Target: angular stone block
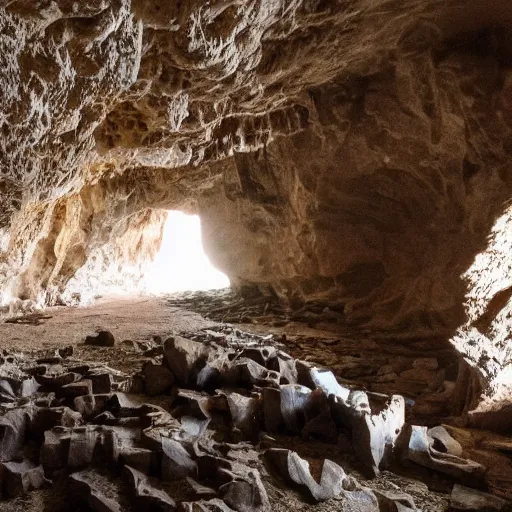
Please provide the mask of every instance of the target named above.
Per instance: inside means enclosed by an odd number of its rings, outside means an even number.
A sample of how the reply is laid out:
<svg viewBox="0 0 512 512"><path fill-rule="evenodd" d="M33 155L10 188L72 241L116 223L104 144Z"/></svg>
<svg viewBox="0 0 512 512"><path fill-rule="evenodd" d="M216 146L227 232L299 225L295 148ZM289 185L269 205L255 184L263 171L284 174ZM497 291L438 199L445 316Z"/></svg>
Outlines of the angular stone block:
<svg viewBox="0 0 512 512"><path fill-rule="evenodd" d="M463 453L462 445L453 438L443 426L437 426L432 428L428 429L427 435L432 441L434 449L439 452L448 453L460 457Z"/></svg>
<svg viewBox="0 0 512 512"><path fill-rule="evenodd" d="M179 336L175 336L164 341L164 359L168 367L172 373L176 381L180 385L188 385L193 371L207 359L207 347L201 343L195 342Z"/></svg>
<svg viewBox="0 0 512 512"><path fill-rule="evenodd" d="M92 394L92 382L88 378L83 380L62 386L58 391L58 396L66 398L73 399L79 396L88 395Z"/></svg>
<svg viewBox="0 0 512 512"><path fill-rule="evenodd" d="M68 466L72 469L78 469L89 466L93 460L95 450L100 438L101 429L99 427L89 426L84 426L72 430L70 438L70 442L68 456Z"/></svg>
<svg viewBox="0 0 512 512"><path fill-rule="evenodd" d="M197 463L192 459L187 451L179 442L169 438L163 437L162 442L163 457L162 460L162 479L169 481L179 480L188 476L194 476L197 472Z"/></svg>
<svg viewBox="0 0 512 512"><path fill-rule="evenodd" d="M115 344L115 339L112 333L108 331L101 331L95 336L87 336L84 343L86 345L101 347L113 347Z"/></svg>
<svg viewBox="0 0 512 512"><path fill-rule="evenodd" d="M89 374L86 378L92 382L92 394L107 394L111 393L112 389L113 379L112 375L108 373L99 373L95 374Z"/></svg>
<svg viewBox="0 0 512 512"><path fill-rule="evenodd" d="M319 484L317 483L311 474L308 462L300 457L295 452L284 449L270 449L265 453L265 457L268 462L276 468L282 477L289 482L305 487L316 501L323 501L334 497L340 495L343 490L344 481L349 479L344 470L338 465L333 462L326 459L323 464L322 471Z"/></svg>
<svg viewBox="0 0 512 512"><path fill-rule="evenodd" d="M19 457L23 450L25 442L25 435L30 427L33 417L35 413L33 408L27 407L23 407L8 411L2 416L0 416L0 462L8 462Z"/></svg>
<svg viewBox="0 0 512 512"><path fill-rule="evenodd" d="M45 432L43 445L41 449L41 462L46 472L49 472L62 469L67 466L71 437L71 429L57 427Z"/></svg>
<svg viewBox="0 0 512 512"><path fill-rule="evenodd" d="M119 483L112 481L105 476L94 470L87 470L74 473L69 476L71 492L77 497L82 499L90 508L93 512L125 512L128 508L128 499L124 494L119 487Z"/></svg>
<svg viewBox="0 0 512 512"><path fill-rule="evenodd" d="M144 390L147 395L154 396L162 394L170 390L174 383L174 378L172 372L167 368L161 365L157 365L151 362L149 362L144 364L142 371L144 378Z"/></svg>
<svg viewBox="0 0 512 512"><path fill-rule="evenodd" d="M250 474L251 478L238 479L223 485L219 488L219 492L226 504L235 510L247 512L271 512L268 496L258 471L253 469Z"/></svg>
<svg viewBox="0 0 512 512"><path fill-rule="evenodd" d="M244 396L237 393L230 393L227 398L227 401L232 420L233 426L247 434L254 434L258 428L258 414L260 402L258 398Z"/></svg>
<svg viewBox="0 0 512 512"><path fill-rule="evenodd" d="M136 469L129 466L124 466L123 475L129 487L131 492L135 498L137 510L158 510L162 512L169 512L175 509L176 505L175 501L162 489L157 479L151 478L145 475Z"/></svg>
<svg viewBox="0 0 512 512"><path fill-rule="evenodd" d="M44 485L46 481L44 475L43 467L41 465L37 466L26 460L22 462L9 462L0 464L0 480L2 484L2 490L5 497L12 498L19 496L33 490L38 489Z"/></svg>
<svg viewBox="0 0 512 512"><path fill-rule="evenodd" d="M451 510L456 511L481 512L503 512L512 510L512 503L498 497L473 489L458 484L454 484L450 499L450 504Z"/></svg>

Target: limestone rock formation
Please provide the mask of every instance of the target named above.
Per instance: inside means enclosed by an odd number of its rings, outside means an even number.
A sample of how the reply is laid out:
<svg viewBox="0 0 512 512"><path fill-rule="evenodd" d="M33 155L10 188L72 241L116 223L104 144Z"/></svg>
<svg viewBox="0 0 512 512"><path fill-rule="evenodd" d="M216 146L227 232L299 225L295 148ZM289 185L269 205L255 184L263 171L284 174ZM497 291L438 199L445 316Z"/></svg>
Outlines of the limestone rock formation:
<svg viewBox="0 0 512 512"><path fill-rule="evenodd" d="M0 292L4 305L14 298L51 303L121 284L137 287L146 264L158 251L167 209L180 208L202 215L204 244L214 263L227 273L236 289L269 292L296 305L315 298L338 303L347 322L380 331L400 331L411 336L426 333L451 339L471 370L456 390L473 389L464 399L465 410L498 411L511 400L510 286L510 218L512 131L512 9L506 0L381 2L370 0L223 0L176 2L157 0L0 0L0 252Z"/></svg>

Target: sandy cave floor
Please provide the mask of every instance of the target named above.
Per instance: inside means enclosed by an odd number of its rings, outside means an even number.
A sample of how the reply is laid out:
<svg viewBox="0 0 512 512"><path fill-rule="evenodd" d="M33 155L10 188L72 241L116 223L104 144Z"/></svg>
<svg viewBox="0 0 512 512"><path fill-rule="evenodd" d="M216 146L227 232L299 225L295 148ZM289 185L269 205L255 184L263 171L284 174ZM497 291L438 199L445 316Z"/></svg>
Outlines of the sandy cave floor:
<svg viewBox="0 0 512 512"><path fill-rule="evenodd" d="M182 332L192 332L220 324L205 318L197 312L179 307L170 306L166 296L112 296L99 298L92 306L70 307L59 306L47 308L44 313L51 317L39 325L0 323L0 349L29 351L58 348L63 345L73 345L82 343L86 336L101 330L108 330L112 332L117 341L130 340L148 340L155 336L165 337ZM315 337L334 338L336 333L320 329L310 328L303 324L293 322L286 324L286 329L279 327L270 328L265 325L251 324L250 328L251 332L281 334L285 331L292 334L310 335ZM248 330L247 324L239 323L240 327Z"/></svg>
<svg viewBox="0 0 512 512"><path fill-rule="evenodd" d="M169 307L165 298L137 296L113 296L100 299L92 305L83 307L53 307L46 309L45 314L53 316L40 325L1 323L0 328L0 349L13 349L27 351L57 348L63 345L74 345L83 342L86 336L101 330L108 330L113 333L117 341L150 339L156 335L163 337L182 331L192 331L205 328L216 323L206 320L197 313Z"/></svg>

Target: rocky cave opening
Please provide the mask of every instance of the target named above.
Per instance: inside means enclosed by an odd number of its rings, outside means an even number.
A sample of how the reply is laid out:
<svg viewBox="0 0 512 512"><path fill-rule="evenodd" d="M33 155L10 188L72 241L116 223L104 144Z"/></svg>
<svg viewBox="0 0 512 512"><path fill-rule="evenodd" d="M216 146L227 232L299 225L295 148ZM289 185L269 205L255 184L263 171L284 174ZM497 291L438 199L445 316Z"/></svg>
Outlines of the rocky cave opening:
<svg viewBox="0 0 512 512"><path fill-rule="evenodd" d="M155 294L161 294L188 291L202 291L229 288L230 284L228 277L213 266L204 250L202 242L200 217L196 215L191 215L178 211L168 211L164 226L161 244L157 254L148 266L144 273L144 291Z"/></svg>
<svg viewBox="0 0 512 512"><path fill-rule="evenodd" d="M411 511L511 511L512 483L512 4L507 0L189 0L0 0L0 508L1 512L276 511L406 512ZM190 251L178 260L175 246ZM193 269L185 283L185 266Z"/></svg>
<svg viewBox="0 0 512 512"><path fill-rule="evenodd" d="M206 254L202 242L201 223L198 215L177 210L164 210L156 212L145 212L145 215L156 216L157 222L148 226L142 226L138 237L134 240L126 240L121 243L136 244L128 247L132 258L120 258L112 249L111 243L94 252L66 283L64 289L58 292L57 297L49 297L50 303L45 293L39 302L48 305L57 301L66 305L89 305L99 298L130 297L160 295L184 291L213 290L231 287L229 278L222 272L215 268ZM12 304L12 299L9 295L3 301ZM24 313L21 303L17 314ZM12 307L8 314L13 314Z"/></svg>

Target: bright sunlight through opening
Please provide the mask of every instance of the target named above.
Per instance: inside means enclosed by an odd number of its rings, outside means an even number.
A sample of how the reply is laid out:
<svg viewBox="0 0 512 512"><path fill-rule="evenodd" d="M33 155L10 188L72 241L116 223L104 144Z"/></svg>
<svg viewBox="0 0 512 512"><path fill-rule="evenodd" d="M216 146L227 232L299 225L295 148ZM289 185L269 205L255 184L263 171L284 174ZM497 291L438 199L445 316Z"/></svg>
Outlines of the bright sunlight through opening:
<svg viewBox="0 0 512 512"><path fill-rule="evenodd" d="M157 294L191 290L204 290L225 288L230 286L230 282L227 276L215 268L209 260L204 251L201 239L201 229L200 220L197 215L188 215L178 211L169 211L164 230L161 248L146 275L146 285L149 292Z"/></svg>

